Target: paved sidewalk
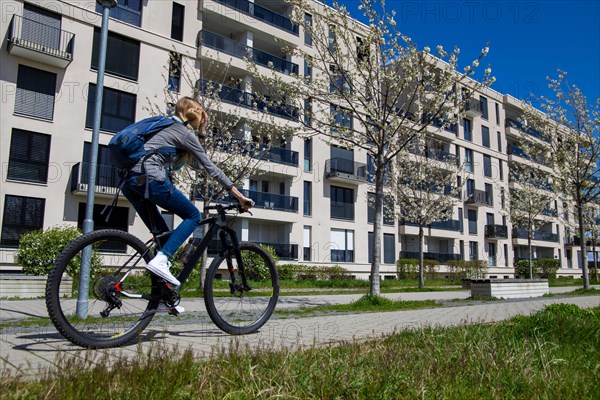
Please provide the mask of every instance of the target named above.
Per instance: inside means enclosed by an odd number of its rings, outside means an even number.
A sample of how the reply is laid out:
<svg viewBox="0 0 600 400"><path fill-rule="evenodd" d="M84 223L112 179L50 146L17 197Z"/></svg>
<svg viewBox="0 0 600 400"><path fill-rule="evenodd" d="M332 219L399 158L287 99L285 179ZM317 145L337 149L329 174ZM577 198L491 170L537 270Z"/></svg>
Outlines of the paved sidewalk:
<svg viewBox="0 0 600 400"><path fill-rule="evenodd" d="M564 296L558 297L486 302L471 305L407 311L322 316L305 318L272 318L258 334L237 337L233 337L223 333L210 323L196 323L173 317L164 318L159 321L153 321L144 332L140 343L117 349L88 351L74 345L62 338L53 327L19 327L3 329L0 338L0 372L4 370L20 371L29 376L36 376L46 369L58 366L58 359L80 358L92 363L104 363L117 356L134 357L153 348L169 349L173 348L192 349L198 357L207 357L213 350L240 344L254 348L263 346L270 349L285 348L296 349L303 346L320 345L342 341L359 340L392 333L399 330L429 326L447 326L498 321L518 315L527 315L553 303L572 303L584 308L600 306L600 296ZM43 300L31 301L0 301L0 322L13 315L45 315ZM348 302L348 295L340 296L287 297L281 298L280 309L308 302L315 304ZM429 296L440 298L459 298L469 291L452 292L408 293L397 293L389 296L405 299L413 298L420 299ZM201 301L184 299L186 308L192 312L202 309Z"/></svg>

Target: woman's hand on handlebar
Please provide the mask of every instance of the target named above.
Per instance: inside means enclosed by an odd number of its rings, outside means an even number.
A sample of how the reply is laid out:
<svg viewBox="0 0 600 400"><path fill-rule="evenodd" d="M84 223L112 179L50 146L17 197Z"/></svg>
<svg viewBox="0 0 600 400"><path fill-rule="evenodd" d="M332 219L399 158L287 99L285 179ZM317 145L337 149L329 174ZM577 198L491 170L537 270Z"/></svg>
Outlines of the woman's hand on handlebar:
<svg viewBox="0 0 600 400"><path fill-rule="evenodd" d="M245 211L247 211L254 206L254 201L251 199L245 196L234 186L231 190L231 194L236 198L241 206L244 210Z"/></svg>

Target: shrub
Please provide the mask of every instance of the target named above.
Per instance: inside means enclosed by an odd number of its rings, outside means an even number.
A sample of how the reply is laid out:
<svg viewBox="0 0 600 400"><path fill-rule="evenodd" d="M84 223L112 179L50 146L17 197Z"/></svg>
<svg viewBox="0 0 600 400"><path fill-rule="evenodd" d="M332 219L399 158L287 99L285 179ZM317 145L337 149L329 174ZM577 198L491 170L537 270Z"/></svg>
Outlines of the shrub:
<svg viewBox="0 0 600 400"><path fill-rule="evenodd" d="M342 267L337 265L330 267L322 267L322 273L325 279L334 280L344 280L351 279L351 275Z"/></svg>
<svg viewBox="0 0 600 400"><path fill-rule="evenodd" d="M541 278L546 279L556 279L556 273L560 266L559 261L551 258L543 258L534 262L535 273Z"/></svg>
<svg viewBox="0 0 600 400"><path fill-rule="evenodd" d="M260 256L253 252L242 251L242 260L246 269L247 278L251 280L262 281L269 279L270 275L267 267ZM273 259L274 263L277 264L278 258L273 247L266 245L260 245L266 252L270 254Z"/></svg>
<svg viewBox="0 0 600 400"><path fill-rule="evenodd" d="M396 261L397 267L397 275L400 280L404 279L411 280L417 279L419 275L419 260L415 259L400 259Z"/></svg>
<svg viewBox="0 0 600 400"><path fill-rule="evenodd" d="M21 236L18 249L15 255L15 261L22 266L25 273L31 275L47 275L49 272L56 258L65 247L72 241L81 235L81 231L73 226L65 226L59 226L51 227L44 231L40 230L29 232ZM72 277L76 276L77 272L80 267L80 257L76 256L67 267L67 274ZM92 252L91 273L92 276L97 273L101 265L99 257L95 251Z"/></svg>
<svg viewBox="0 0 600 400"><path fill-rule="evenodd" d="M317 280L319 277L321 273L319 268L315 266L304 265L300 265L298 271L296 278L296 279L301 280Z"/></svg>
<svg viewBox="0 0 600 400"><path fill-rule="evenodd" d="M424 271L427 276L431 279L435 279L437 274L437 271L439 267L439 263L437 260L433 260L425 259L424 262Z"/></svg>
<svg viewBox="0 0 600 400"><path fill-rule="evenodd" d="M448 269L453 275L456 280L469 279L481 279L485 277L487 273L487 262L482 260L452 260L448 261Z"/></svg>
<svg viewBox="0 0 600 400"><path fill-rule="evenodd" d="M525 279L529 279L530 275L529 260L523 259L524 260L519 260L515 265L515 274L521 278Z"/></svg>
<svg viewBox="0 0 600 400"><path fill-rule="evenodd" d="M298 266L293 264L283 264L277 266L278 275L280 280L292 280L296 279L297 274L298 270Z"/></svg>

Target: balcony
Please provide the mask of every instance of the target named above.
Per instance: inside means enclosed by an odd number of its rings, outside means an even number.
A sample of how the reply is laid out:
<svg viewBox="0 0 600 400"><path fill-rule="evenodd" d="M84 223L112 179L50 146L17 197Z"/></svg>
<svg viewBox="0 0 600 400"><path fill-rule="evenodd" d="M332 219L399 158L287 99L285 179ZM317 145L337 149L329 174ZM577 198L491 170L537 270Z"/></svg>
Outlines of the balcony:
<svg viewBox="0 0 600 400"><path fill-rule="evenodd" d="M214 0L217 2L239 11L245 14L251 15L257 19L291 33L296 36L300 35L298 26L293 24L289 18L247 0Z"/></svg>
<svg viewBox="0 0 600 400"><path fill-rule="evenodd" d="M255 203L254 208L265 209L288 212L298 212L298 198L296 197L282 195L271 193L261 192L244 189L240 191L247 197L251 198ZM229 195L222 200L224 202L238 202L233 196Z"/></svg>
<svg viewBox="0 0 600 400"><path fill-rule="evenodd" d="M443 264L449 261L456 261L464 259L460 254L448 253L444 253L424 252L424 259L435 260ZM419 259L419 252L415 252L401 251L399 258Z"/></svg>
<svg viewBox="0 0 600 400"><path fill-rule="evenodd" d="M507 130L513 128L521 132L523 132L535 138L545 142L549 142L549 138L538 131L532 128L528 127L523 127L522 123L516 120L511 118L506 118L505 123Z"/></svg>
<svg viewBox="0 0 600 400"><path fill-rule="evenodd" d="M532 240L540 241L555 242L559 242L559 235L551 232L537 231L532 231ZM512 235L513 239L528 239L528 231L525 229L513 229Z"/></svg>
<svg viewBox="0 0 600 400"><path fill-rule="evenodd" d="M558 218L558 210L550 208L546 208L542 211L542 215L547 216L553 218Z"/></svg>
<svg viewBox="0 0 600 400"><path fill-rule="evenodd" d="M537 163L541 165L546 165L546 163L544 159L540 157L532 156L528 154L522 149L518 147L513 145L509 145L507 149L507 152L509 156L514 156L527 160Z"/></svg>
<svg viewBox="0 0 600 400"><path fill-rule="evenodd" d="M447 220L445 221L434 222L429 225L424 226L433 229L437 229L442 230L459 232L462 230L461 221L457 220ZM399 225L410 226L419 226L416 223L408 221L401 221Z"/></svg>
<svg viewBox="0 0 600 400"><path fill-rule="evenodd" d="M430 147L420 148L411 147L407 150L412 154L422 156L426 158L444 162L455 163L457 162L457 157L456 155L446 151Z"/></svg>
<svg viewBox="0 0 600 400"><path fill-rule="evenodd" d="M223 36L208 31L202 30L202 45L215 50L220 51L239 58L244 58L250 56L257 64L268 68L272 68L277 71L286 74L298 74L300 66L285 59L260 50L249 47L241 43Z"/></svg>
<svg viewBox="0 0 600 400"><path fill-rule="evenodd" d="M271 104L268 98L263 100L252 94L239 89L204 80L198 82L201 93L209 96L214 93L223 101L232 104L251 109L256 109L259 111L264 111L289 120L297 121L299 116L299 109L291 105Z"/></svg>
<svg viewBox="0 0 600 400"><path fill-rule="evenodd" d="M465 200L467 204L478 206L493 206L493 201L491 195L484 191L478 190L474 190L470 191L467 191Z"/></svg>
<svg viewBox="0 0 600 400"><path fill-rule="evenodd" d="M485 238L489 240L496 239L507 239L508 237L508 227L503 225L486 225L485 228Z"/></svg>
<svg viewBox="0 0 600 400"><path fill-rule="evenodd" d="M469 117L474 118L479 117L483 114L481 109L481 105L479 100L473 98L469 98L464 104L464 108L465 114Z"/></svg>
<svg viewBox="0 0 600 400"><path fill-rule="evenodd" d="M326 178L331 180L331 181L343 183L363 183L367 182L368 177L366 164L355 162L351 160L340 158L333 158L326 161L325 168Z"/></svg>
<svg viewBox="0 0 600 400"><path fill-rule="evenodd" d="M96 178L95 193L99 195L104 195L113 196L117 193L117 189L121 180L118 170L112 166L104 165L97 165ZM71 192L74 194L87 194L90 176L91 163L81 162L73 165L71 172Z"/></svg>
<svg viewBox="0 0 600 400"><path fill-rule="evenodd" d="M280 260L298 260L298 244L280 244L260 242L255 242L258 244L271 247L274 249L276 254Z"/></svg>
<svg viewBox="0 0 600 400"><path fill-rule="evenodd" d="M27 19L17 15L13 15L9 28L8 39L8 52L13 55L61 68L65 68L70 64L73 59L73 54L75 35L69 32L63 31L59 29L33 20Z"/></svg>

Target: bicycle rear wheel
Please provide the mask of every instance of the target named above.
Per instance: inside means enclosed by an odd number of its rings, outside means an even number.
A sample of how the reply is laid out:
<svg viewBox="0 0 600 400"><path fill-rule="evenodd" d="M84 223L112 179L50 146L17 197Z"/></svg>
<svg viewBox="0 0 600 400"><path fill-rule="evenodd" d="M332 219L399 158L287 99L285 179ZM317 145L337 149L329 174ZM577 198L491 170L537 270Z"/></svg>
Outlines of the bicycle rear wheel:
<svg viewBox="0 0 600 400"><path fill-rule="evenodd" d="M58 256L49 274L46 289L46 304L49 315L56 328L65 338L78 345L91 348L106 348L124 345L137 338L154 316L160 300L160 286L157 278L143 268L153 257L146 245L134 236L120 230L98 230L82 236L70 243ZM78 308L78 298L82 256L85 248L92 250L90 275L87 304L81 304Z"/></svg>
<svg viewBox="0 0 600 400"><path fill-rule="evenodd" d="M277 303L279 292L279 283L275 265L270 255L261 247L253 243L241 243L240 248L248 285L250 289L243 287L237 260L230 249L222 256L217 256L213 261L207 271L204 288L204 299L207 311L213 322L222 330L230 334L239 335L257 332L270 318Z"/></svg>

